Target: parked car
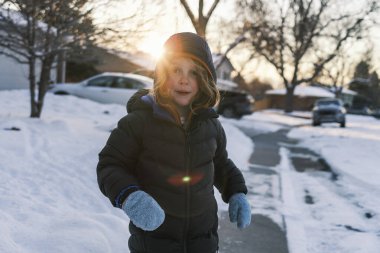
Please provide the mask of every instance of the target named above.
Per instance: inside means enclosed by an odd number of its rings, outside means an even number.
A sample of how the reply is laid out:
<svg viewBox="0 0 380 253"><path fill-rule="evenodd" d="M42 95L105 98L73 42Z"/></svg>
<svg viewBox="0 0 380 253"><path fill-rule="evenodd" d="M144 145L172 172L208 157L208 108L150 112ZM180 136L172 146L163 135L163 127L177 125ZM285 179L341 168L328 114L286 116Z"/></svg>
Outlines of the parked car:
<svg viewBox="0 0 380 253"><path fill-rule="evenodd" d="M252 111L253 101L254 101L252 96L246 92L238 88L237 84L233 82L227 80L217 79L217 86L220 92L221 96L221 100L218 106L215 108L218 114L228 118L241 118L242 116L251 114L253 110Z"/></svg>
<svg viewBox="0 0 380 253"><path fill-rule="evenodd" d="M344 108L342 100L334 98L326 98L322 99L319 99L315 101L314 107L312 111L312 125L315 126L321 125L323 123L335 122L340 124L340 127L345 127L346 121L346 109Z"/></svg>
<svg viewBox="0 0 380 253"><path fill-rule="evenodd" d="M113 103L125 105L131 96L138 90L144 88L150 89L153 85L153 79L141 75L125 73L106 72L89 78L79 83L74 83L56 84L51 86L49 92L59 95L72 95L96 101L102 103Z"/></svg>

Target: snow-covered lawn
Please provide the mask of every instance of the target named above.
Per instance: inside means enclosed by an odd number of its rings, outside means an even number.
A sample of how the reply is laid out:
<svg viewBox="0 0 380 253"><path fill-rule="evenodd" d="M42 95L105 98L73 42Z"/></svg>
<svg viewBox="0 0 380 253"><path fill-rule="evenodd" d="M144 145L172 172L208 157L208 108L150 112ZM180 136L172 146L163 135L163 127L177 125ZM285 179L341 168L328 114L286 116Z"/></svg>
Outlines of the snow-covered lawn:
<svg viewBox="0 0 380 253"><path fill-rule="evenodd" d="M333 181L324 173L309 173L303 174L292 171L293 182L301 204L305 193L313 197L314 201L313 205L303 204L299 210L303 215L302 220L307 241L307 252L317 253L321 252L372 253L379 252L380 246L380 127L380 121L372 117L364 116L348 115L346 128L341 128L336 124L328 124L318 127L305 126L293 129L287 136L300 139L300 145L309 148L322 156L331 167L332 171L338 175L338 180Z"/></svg>

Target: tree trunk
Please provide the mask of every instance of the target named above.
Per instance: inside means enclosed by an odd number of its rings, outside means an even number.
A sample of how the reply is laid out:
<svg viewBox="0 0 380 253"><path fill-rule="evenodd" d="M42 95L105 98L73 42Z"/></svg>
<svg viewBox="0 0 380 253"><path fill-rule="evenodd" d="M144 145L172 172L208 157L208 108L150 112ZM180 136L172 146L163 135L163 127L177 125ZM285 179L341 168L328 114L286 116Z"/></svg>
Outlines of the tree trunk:
<svg viewBox="0 0 380 253"><path fill-rule="evenodd" d="M203 17L199 17L199 18L195 27L196 31L197 34L201 37L206 40L206 35L207 19L206 21Z"/></svg>
<svg viewBox="0 0 380 253"><path fill-rule="evenodd" d="M40 75L40 79L38 87L38 100L36 104L37 106L37 117L40 117L41 115L44 103L44 99L50 80L50 73L55 56L50 55L45 58L44 58L42 62L42 66Z"/></svg>
<svg viewBox="0 0 380 253"><path fill-rule="evenodd" d="M293 100L294 96L293 96L295 88L296 87L288 87L290 88L286 88L285 106L285 112L288 113L292 112L293 110Z"/></svg>
<svg viewBox="0 0 380 253"><path fill-rule="evenodd" d="M196 29L197 34L201 37L206 40L206 30L205 32L206 28L205 30L206 27L197 26L199 27Z"/></svg>
<svg viewBox="0 0 380 253"><path fill-rule="evenodd" d="M29 60L29 84L30 96L30 100L31 108L30 117L34 118L38 118L39 116L38 111L38 107L35 99L36 93L35 95L36 87L35 69L35 65L36 59L32 57Z"/></svg>

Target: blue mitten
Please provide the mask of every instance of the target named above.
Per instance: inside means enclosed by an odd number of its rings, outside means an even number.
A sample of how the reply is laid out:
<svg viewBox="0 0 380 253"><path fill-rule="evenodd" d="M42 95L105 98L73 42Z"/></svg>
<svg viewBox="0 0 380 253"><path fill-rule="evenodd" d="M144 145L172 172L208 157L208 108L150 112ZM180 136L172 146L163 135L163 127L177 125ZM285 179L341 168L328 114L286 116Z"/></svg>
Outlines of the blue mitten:
<svg viewBox="0 0 380 253"><path fill-rule="evenodd" d="M248 227L251 222L251 210L250 205L247 200L245 194L241 193L236 193L230 197L229 204L229 217L231 222L237 222L237 224L238 228L242 229Z"/></svg>
<svg viewBox="0 0 380 253"><path fill-rule="evenodd" d="M124 202L122 208L128 216L134 225L146 231L152 231L158 228L164 221L165 217L165 213L159 205L150 195L143 191L139 190L134 192L130 194Z"/></svg>

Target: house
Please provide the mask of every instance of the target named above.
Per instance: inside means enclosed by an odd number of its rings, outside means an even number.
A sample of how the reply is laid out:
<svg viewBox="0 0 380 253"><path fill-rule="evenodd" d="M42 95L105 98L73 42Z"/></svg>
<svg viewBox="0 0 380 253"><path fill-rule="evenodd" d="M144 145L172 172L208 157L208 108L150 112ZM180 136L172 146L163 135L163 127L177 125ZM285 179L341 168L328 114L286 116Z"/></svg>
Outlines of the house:
<svg viewBox="0 0 380 253"><path fill-rule="evenodd" d="M376 71L368 78L355 78L348 84L350 88L358 92L359 95L355 97L353 103L353 107L352 109L360 111L361 110L365 110L369 108L374 108L379 107L380 103L379 94L380 96L380 89L378 77Z"/></svg>
<svg viewBox="0 0 380 253"><path fill-rule="evenodd" d="M28 72L28 66L25 64L21 64L10 58L4 55L0 55L0 90L17 89L24 89L29 87Z"/></svg>
<svg viewBox="0 0 380 253"><path fill-rule="evenodd" d="M24 89L29 89L29 72L28 65L19 63L11 58L0 54L0 90ZM38 82L41 67L39 63L36 63L36 81ZM56 69L51 70L51 78L54 82L56 78Z"/></svg>
<svg viewBox="0 0 380 253"><path fill-rule="evenodd" d="M295 88L293 100L293 109L300 111L310 111L313 107L315 101L320 98L331 98L335 97L335 93L333 91L323 87L309 86L300 85ZM255 101L255 110L261 110L270 108L273 109L285 109L286 93L286 89L275 89L266 91L264 99ZM347 89L343 89L339 98L341 98L346 106L351 107L353 99L356 94L357 93Z"/></svg>
<svg viewBox="0 0 380 253"><path fill-rule="evenodd" d="M29 87L28 74L29 76L28 65L24 64L21 64L12 58L5 55L11 53L5 48L0 47L0 90L13 89L23 89ZM0 17L11 17L11 19L18 20L20 15L14 11L10 11L0 8ZM8 36L7 32L2 30L0 32L2 36Z"/></svg>
<svg viewBox="0 0 380 253"><path fill-rule="evenodd" d="M18 62L14 59L5 55L6 54L10 54L11 52L5 48L0 47L0 90L15 89L25 89L29 88L29 68L27 64L22 64ZM18 12L11 10L0 8L0 16L4 18L3 22L8 19L12 20L16 26L21 26L25 23L24 19ZM41 68L41 65L39 61L37 61L35 70L36 76L36 80L38 81ZM2 37L11 35L5 30L0 30ZM42 30L45 29L45 24L39 21L38 25ZM56 76L56 70L53 70L51 74L52 79L55 80Z"/></svg>
<svg viewBox="0 0 380 253"><path fill-rule="evenodd" d="M214 65L216 69L217 78L231 81L231 74L234 70L234 68L232 64L229 59L225 56L221 54L212 54Z"/></svg>

